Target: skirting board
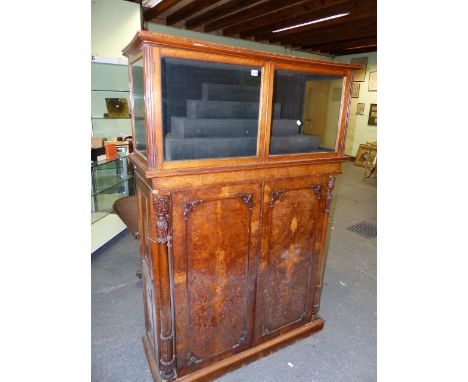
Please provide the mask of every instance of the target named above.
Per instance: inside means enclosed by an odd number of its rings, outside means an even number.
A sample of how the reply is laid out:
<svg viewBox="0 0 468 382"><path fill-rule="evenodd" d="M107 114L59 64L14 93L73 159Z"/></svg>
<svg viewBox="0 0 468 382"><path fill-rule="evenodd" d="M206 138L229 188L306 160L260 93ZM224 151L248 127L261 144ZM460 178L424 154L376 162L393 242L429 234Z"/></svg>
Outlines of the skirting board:
<svg viewBox="0 0 468 382"><path fill-rule="evenodd" d="M272 352L281 348L295 341L308 336L322 329L324 325L324 319L319 318L291 331L271 340L267 341L256 346L217 362L202 369L181 377L172 379L171 381L178 382L196 382L209 381L229 371L240 367L250 362L268 355ZM157 364L153 357L147 336L143 336L142 339L146 355L151 373L155 382L166 382L160 376Z"/></svg>

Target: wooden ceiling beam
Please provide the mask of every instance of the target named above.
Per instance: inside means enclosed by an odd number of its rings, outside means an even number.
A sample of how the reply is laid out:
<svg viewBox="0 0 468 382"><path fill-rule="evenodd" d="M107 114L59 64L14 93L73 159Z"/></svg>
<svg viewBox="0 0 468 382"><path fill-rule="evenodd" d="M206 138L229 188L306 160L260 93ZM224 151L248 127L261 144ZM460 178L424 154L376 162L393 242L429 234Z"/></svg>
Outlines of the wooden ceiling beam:
<svg viewBox="0 0 468 382"><path fill-rule="evenodd" d="M374 36L361 36L363 37L346 40L337 41L333 42L325 43L312 44L306 45L301 47L301 49L305 49L318 50L324 52L343 50L344 49L377 44L377 38Z"/></svg>
<svg viewBox="0 0 468 382"><path fill-rule="evenodd" d="M191 15L195 14L199 12L205 8L210 6L220 1L221 0L194 0L189 3L166 17L166 25L172 25L191 16Z"/></svg>
<svg viewBox="0 0 468 382"><path fill-rule="evenodd" d="M241 9L259 2L260 0L232 0L225 3L215 7L206 12L187 20L185 24L186 28L190 29L201 25L225 16L229 14L237 11Z"/></svg>
<svg viewBox="0 0 468 382"><path fill-rule="evenodd" d="M164 0L152 8L145 10L143 16L145 21L150 21L165 11L173 7L179 3L184 0Z"/></svg>
<svg viewBox="0 0 468 382"><path fill-rule="evenodd" d="M272 33L271 30L262 34L255 34L255 40L257 41L261 39L267 40L271 43L280 43L285 40L286 40L292 36L303 36L312 31L340 25L346 23L361 22L364 20L372 18L376 19L377 12L375 8L368 8L363 11L361 7L357 7L352 9L350 14L341 18L334 19L319 23L313 24L298 28L276 33Z"/></svg>
<svg viewBox="0 0 468 382"><path fill-rule="evenodd" d="M365 53L378 51L377 50L377 45L367 45L369 46L362 47L343 49L345 50L330 51L329 54L336 56Z"/></svg>
<svg viewBox="0 0 468 382"><path fill-rule="evenodd" d="M285 36L276 36L276 32L269 35L272 36L267 40L272 43L277 43L286 44L292 41L299 40L306 37L311 37L320 34L326 33L333 30L338 31L342 29L350 28L354 27L358 30L361 26L364 28L377 22L376 14L369 16L366 12L366 14L357 16L351 20L344 16L342 21L338 22L339 19L329 21L335 21L332 23L322 23L310 25L311 28L303 27L305 28L298 28L294 33L290 33Z"/></svg>
<svg viewBox="0 0 468 382"><path fill-rule="evenodd" d="M312 34L306 37L303 37L299 39L285 40L284 43L290 45L294 47L299 46L305 46L305 44L315 41L319 43L325 42L331 40L341 40L345 38L352 38L353 36L370 35L377 35L377 22L372 24L367 24L363 26L356 25L340 28L330 30L323 32Z"/></svg>
<svg viewBox="0 0 468 382"><path fill-rule="evenodd" d="M251 33L252 30L256 30L265 26L280 22L284 23L287 19L295 18L301 15L306 14L320 10L325 7L327 8L340 3L354 3L354 1L344 0L307 0L307 1L286 7L265 15L261 15L258 17L230 26L223 30L223 35L230 36L240 33L240 37L243 38L254 36L255 33Z"/></svg>
<svg viewBox="0 0 468 382"><path fill-rule="evenodd" d="M271 1L263 2L248 8L219 19L213 22L204 25L204 32L210 32L218 29L222 29L234 24L268 13L272 12L285 7L298 3L304 2L307 0L289 0L286 2L283 0L269 0Z"/></svg>

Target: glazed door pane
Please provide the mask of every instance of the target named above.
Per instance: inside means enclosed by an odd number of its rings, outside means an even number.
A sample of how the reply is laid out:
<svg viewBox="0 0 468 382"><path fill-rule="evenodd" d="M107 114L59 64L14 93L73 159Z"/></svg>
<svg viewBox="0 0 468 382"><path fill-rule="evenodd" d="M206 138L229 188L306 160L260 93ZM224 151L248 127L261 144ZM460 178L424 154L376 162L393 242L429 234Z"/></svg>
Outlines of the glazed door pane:
<svg viewBox="0 0 468 382"><path fill-rule="evenodd" d="M342 76L281 70L275 70L274 77L273 103L272 114L272 126L270 144L270 155L324 152L334 152L336 143L342 100L342 92L344 80Z"/></svg>
<svg viewBox="0 0 468 382"><path fill-rule="evenodd" d="M175 310L177 366L191 371L203 366L206 361L213 361L241 351L252 345L253 335L254 299L256 254L258 246L258 236L261 192L259 185L239 185L226 187L207 188L173 194L173 248L175 291Z"/></svg>
<svg viewBox="0 0 468 382"><path fill-rule="evenodd" d="M161 62L163 113L164 156L166 161L244 157L253 157L257 155L257 147L262 71L260 67L163 57Z"/></svg>
<svg viewBox="0 0 468 382"><path fill-rule="evenodd" d="M262 220L262 245L257 292L256 323L256 339L260 342L280 334L304 323L311 318L312 307L313 279L317 271L314 265L318 262L317 232L318 224L321 219L320 204L322 197L322 188L321 179L315 178L301 178L290 180L265 183Z"/></svg>
<svg viewBox="0 0 468 382"><path fill-rule="evenodd" d="M134 127L134 131L135 149L146 157L147 148L145 118L145 101L143 64L143 60L139 59L130 65L131 69L131 78L132 90L131 94L132 100L132 112Z"/></svg>

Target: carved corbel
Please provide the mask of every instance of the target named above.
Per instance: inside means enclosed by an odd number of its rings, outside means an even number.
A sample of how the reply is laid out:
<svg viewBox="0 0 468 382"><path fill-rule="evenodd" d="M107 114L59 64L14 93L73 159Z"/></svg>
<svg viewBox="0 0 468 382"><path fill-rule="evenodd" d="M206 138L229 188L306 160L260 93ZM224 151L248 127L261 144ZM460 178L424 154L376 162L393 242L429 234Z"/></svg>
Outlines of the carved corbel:
<svg viewBox="0 0 468 382"><path fill-rule="evenodd" d="M172 239L171 235L170 212L170 197L168 194L167 196L159 197L154 198L155 208L157 217L156 221L157 239L157 243L166 243Z"/></svg>
<svg viewBox="0 0 468 382"><path fill-rule="evenodd" d="M326 201L325 213L329 213L332 199L332 192L335 186L335 182L336 178L335 176L329 176L328 188L327 192Z"/></svg>

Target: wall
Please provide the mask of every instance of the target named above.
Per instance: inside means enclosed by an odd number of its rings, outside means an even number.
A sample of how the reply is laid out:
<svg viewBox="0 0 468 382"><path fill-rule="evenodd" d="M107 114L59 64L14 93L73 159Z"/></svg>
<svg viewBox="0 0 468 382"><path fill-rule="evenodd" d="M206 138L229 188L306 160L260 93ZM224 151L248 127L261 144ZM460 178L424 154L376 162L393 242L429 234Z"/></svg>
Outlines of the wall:
<svg viewBox="0 0 468 382"><path fill-rule="evenodd" d="M359 82L360 86L359 98L352 98L348 126L345 150L345 154L354 156L356 155L359 145L368 141L377 141L377 126L368 125L368 121L370 106L371 103L377 103L377 92L368 92L369 73L373 71L377 71L377 52L369 52L371 53L366 53L336 57L335 61L345 62L349 63L352 57L368 57L368 61L365 82ZM357 103L365 103L364 115L356 115Z"/></svg>
<svg viewBox="0 0 468 382"><path fill-rule="evenodd" d="M91 0L91 55L113 58L121 58L126 60L122 55L121 51L131 40L135 34L140 28L141 24L139 4L121 0Z"/></svg>
<svg viewBox="0 0 468 382"><path fill-rule="evenodd" d="M93 135L109 139L113 137L131 135L131 124L129 119L104 119L103 114L107 112L105 98L125 98L129 101L129 85L127 61L120 51L128 44L140 28L140 8L139 4L121 0L92 0L91 4L92 10L91 25L92 29L91 42L91 55L120 60L123 65L91 62L91 97L92 127Z"/></svg>

